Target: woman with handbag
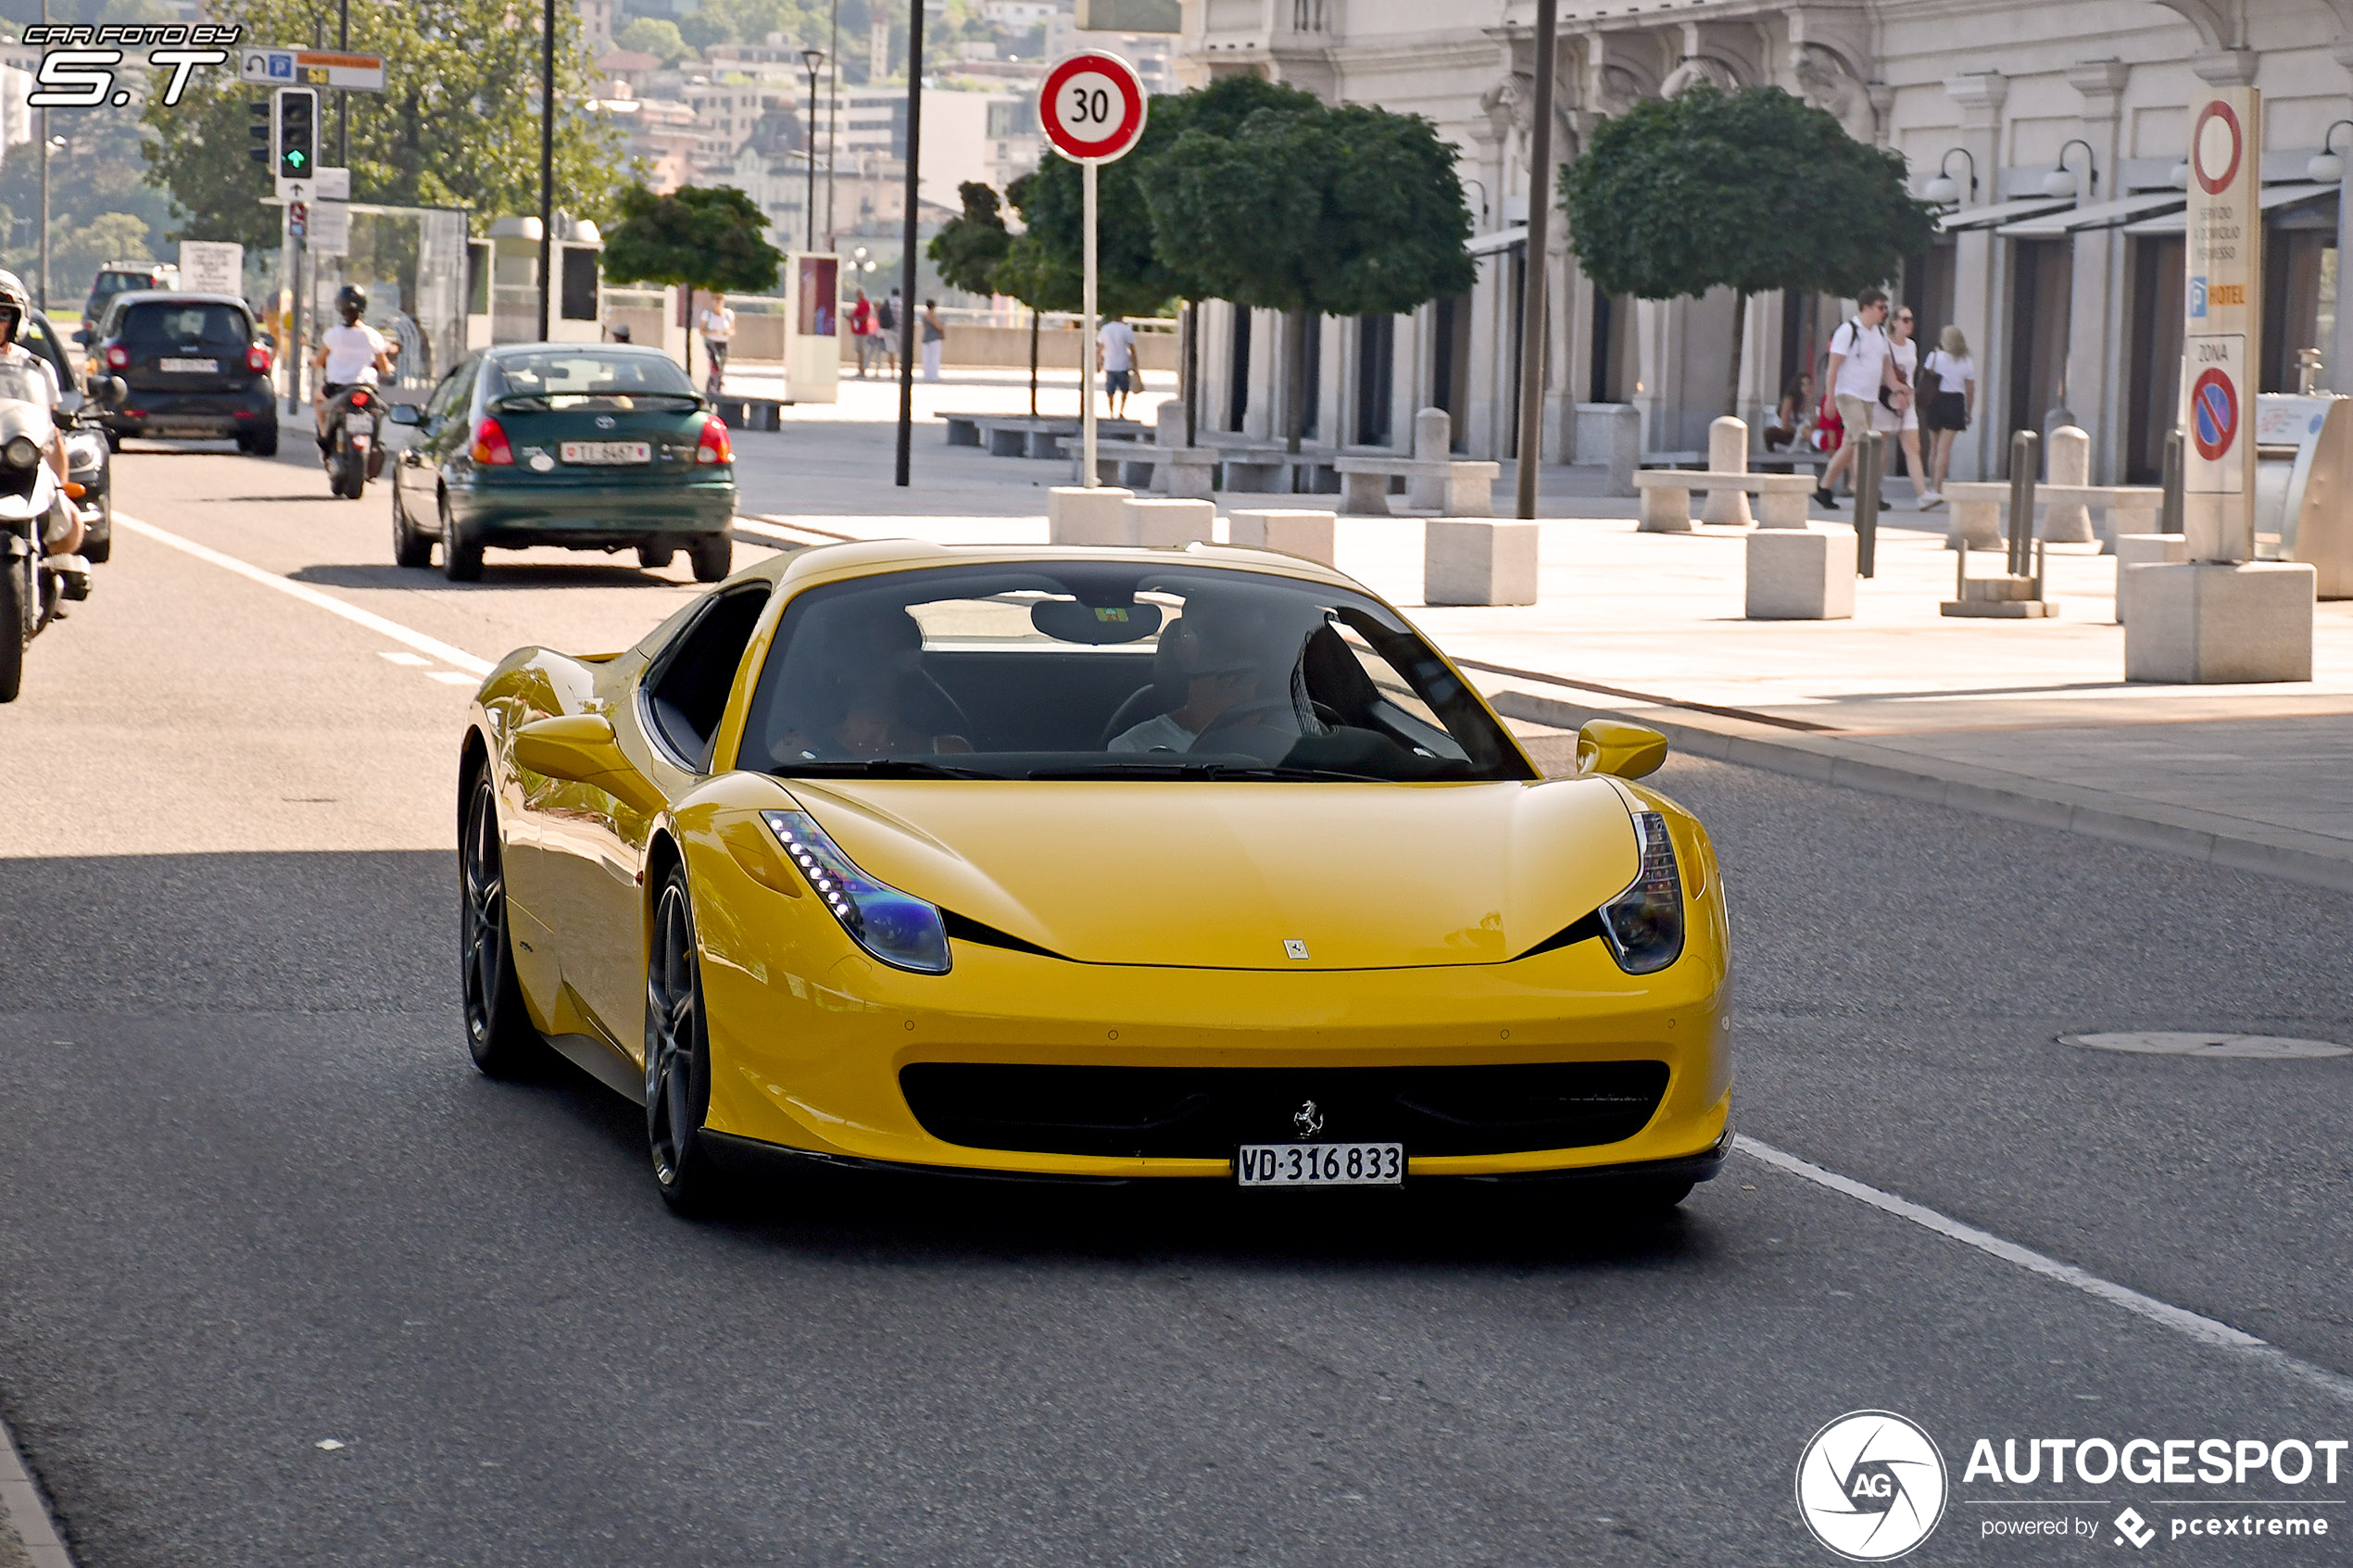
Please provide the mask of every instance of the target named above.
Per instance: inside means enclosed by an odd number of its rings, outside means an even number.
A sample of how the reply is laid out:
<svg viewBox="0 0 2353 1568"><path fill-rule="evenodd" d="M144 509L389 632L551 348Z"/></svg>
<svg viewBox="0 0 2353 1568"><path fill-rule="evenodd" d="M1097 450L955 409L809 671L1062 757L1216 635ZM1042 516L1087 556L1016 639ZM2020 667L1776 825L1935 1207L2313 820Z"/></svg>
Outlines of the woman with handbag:
<svg viewBox="0 0 2353 1568"><path fill-rule="evenodd" d="M1919 417L1914 392L1918 368L1919 346L1912 337L1915 312L1908 306L1894 310L1887 324L1891 384L1882 386L1878 402L1872 409L1872 428L1900 441L1920 509L1927 509L1941 504L1941 497L1928 485L1922 460Z"/></svg>
<svg viewBox="0 0 2353 1568"><path fill-rule="evenodd" d="M1920 374L1924 426L1931 433L1931 494L1941 495L1957 434L1967 429L1973 411L1976 384L1975 369L1964 335L1956 324L1944 327L1937 349L1931 352Z"/></svg>

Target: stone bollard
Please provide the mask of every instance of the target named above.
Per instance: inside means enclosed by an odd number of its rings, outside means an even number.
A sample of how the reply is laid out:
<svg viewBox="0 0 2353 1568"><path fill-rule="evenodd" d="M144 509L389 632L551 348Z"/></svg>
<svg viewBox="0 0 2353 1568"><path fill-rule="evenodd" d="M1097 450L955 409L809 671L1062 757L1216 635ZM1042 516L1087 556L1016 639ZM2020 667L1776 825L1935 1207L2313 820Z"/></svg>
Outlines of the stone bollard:
<svg viewBox="0 0 2353 1568"><path fill-rule="evenodd" d="M1641 417L1638 408L1627 404L1579 404L1576 406L1574 458L1576 464L1607 466L1608 479L1604 494L1614 496L1631 496L1637 494L1632 476L1639 470L1642 450Z"/></svg>
<svg viewBox="0 0 2353 1568"><path fill-rule="evenodd" d="M1258 548L1315 560L1328 566L1335 565L1336 515L1332 511L1298 508L1251 508L1231 510L1227 515L1230 544L1239 547Z"/></svg>
<svg viewBox="0 0 2353 1568"><path fill-rule="evenodd" d="M1134 498L1133 491L1119 487L1055 486L1048 490L1050 542L1056 545L1123 546L1136 543L1126 508Z"/></svg>
<svg viewBox="0 0 2353 1568"><path fill-rule="evenodd" d="M1745 422L1729 414L1713 420L1709 430L1707 467L1711 472L1747 472L1749 430ZM1755 522L1746 493L1738 490L1718 489L1708 493L1701 521L1705 524L1750 526Z"/></svg>
<svg viewBox="0 0 2353 1568"><path fill-rule="evenodd" d="M1423 408L1414 415L1413 458L1418 462L1443 462L1453 459L1451 418L1443 408ZM1407 481L1407 505L1416 510L1445 510L1449 506L1445 475L1415 475Z"/></svg>
<svg viewBox="0 0 2353 1568"><path fill-rule="evenodd" d="M1854 610L1859 541L1855 528L1837 524L1810 524L1802 529L1759 530L1746 539L1745 614L1748 619L1851 620Z"/></svg>
<svg viewBox="0 0 2353 1568"><path fill-rule="evenodd" d="M2046 483L2056 486L2085 486L2090 483L2090 438L2087 431L2070 424L2052 431L2046 449ZM2045 507L2039 536L2047 542L2082 543L2095 539L2088 506L2081 500L2053 501Z"/></svg>
<svg viewBox="0 0 2353 1568"><path fill-rule="evenodd" d="M1156 445L1165 448L1182 448L1185 445L1185 408L1182 397L1174 397L1162 402L1157 411L1154 437Z"/></svg>
<svg viewBox="0 0 2353 1568"><path fill-rule="evenodd" d="M1126 542L1148 547L1177 547L1192 542L1211 542L1216 510L1212 500L1190 498L1129 499L1124 504Z"/></svg>
<svg viewBox="0 0 2353 1568"><path fill-rule="evenodd" d="M2114 540L2117 577L2115 600L2117 621L2120 624L2128 621L2136 565L2179 563L2188 560L2184 535L2154 533L2120 533Z"/></svg>
<svg viewBox="0 0 2353 1568"><path fill-rule="evenodd" d="M1483 519L1434 519L1426 523L1424 603L1432 606L1534 605L1538 597L1538 525L1534 522Z"/></svg>

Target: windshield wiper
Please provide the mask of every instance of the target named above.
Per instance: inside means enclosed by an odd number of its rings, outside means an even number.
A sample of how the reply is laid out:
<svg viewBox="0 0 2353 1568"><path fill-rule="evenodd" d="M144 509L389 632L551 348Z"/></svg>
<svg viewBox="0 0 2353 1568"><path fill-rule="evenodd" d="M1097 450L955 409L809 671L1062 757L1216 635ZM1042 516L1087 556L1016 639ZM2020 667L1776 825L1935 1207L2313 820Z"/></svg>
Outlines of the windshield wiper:
<svg viewBox="0 0 2353 1568"><path fill-rule="evenodd" d="M975 769L954 767L925 759L907 758L881 758L853 760L808 760L780 765L771 771L778 777L879 777L1001 779L1004 775Z"/></svg>

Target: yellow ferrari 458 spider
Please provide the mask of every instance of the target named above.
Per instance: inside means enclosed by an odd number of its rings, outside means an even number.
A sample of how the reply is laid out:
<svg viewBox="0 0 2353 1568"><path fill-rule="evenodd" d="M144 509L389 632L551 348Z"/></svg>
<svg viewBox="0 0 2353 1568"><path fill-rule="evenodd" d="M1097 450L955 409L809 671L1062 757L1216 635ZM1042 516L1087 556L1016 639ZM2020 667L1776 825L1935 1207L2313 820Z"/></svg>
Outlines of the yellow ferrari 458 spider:
<svg viewBox="0 0 2353 1568"><path fill-rule="evenodd" d="M1671 1204L1716 1171L1730 1139L1726 905L1709 840L1695 819L1634 780L1659 765L1665 741L1631 725L1588 725L1578 776L1548 780L1462 676L1391 608L1337 572L1298 558L1236 549L960 548L894 540L809 549L737 574L617 655L517 650L481 686L459 759L464 1018L478 1065L511 1073L548 1045L645 1107L659 1189L677 1208L702 1204L757 1151L846 1165L1076 1179L1216 1178L1256 1188L1390 1185L1438 1178L1608 1178L1586 1190L1621 1203Z"/></svg>

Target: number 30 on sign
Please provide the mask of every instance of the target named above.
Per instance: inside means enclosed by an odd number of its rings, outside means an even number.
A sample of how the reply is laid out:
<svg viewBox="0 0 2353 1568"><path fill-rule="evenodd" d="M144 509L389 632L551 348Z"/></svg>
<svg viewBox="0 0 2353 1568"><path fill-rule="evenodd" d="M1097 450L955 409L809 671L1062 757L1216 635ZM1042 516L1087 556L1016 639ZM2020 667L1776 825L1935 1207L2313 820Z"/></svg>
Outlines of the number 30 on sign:
<svg viewBox="0 0 2353 1568"><path fill-rule="evenodd" d="M1069 56L1052 67L1040 87L1039 121L1046 136L1064 157L1080 163L1112 162L1130 151L1143 130L1146 118L1146 94L1138 73L1125 58L1107 53L1088 52Z"/></svg>

